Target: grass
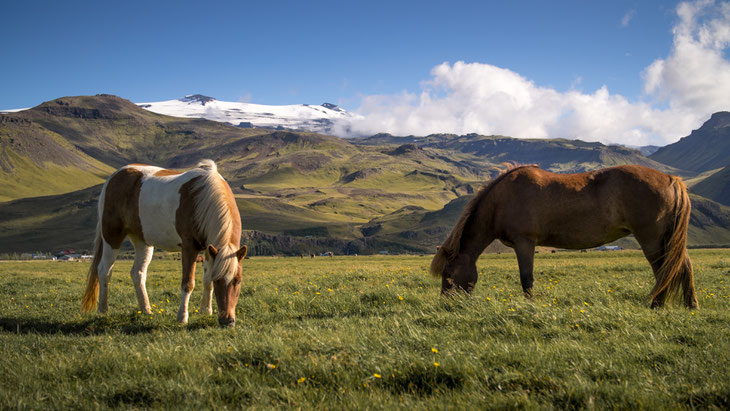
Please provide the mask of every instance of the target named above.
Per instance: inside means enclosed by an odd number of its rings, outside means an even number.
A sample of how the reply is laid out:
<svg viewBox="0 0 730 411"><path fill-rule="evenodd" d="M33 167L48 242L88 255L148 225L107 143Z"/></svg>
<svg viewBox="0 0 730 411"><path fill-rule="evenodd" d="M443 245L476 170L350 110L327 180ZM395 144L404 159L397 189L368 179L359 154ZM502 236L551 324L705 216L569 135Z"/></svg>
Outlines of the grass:
<svg viewBox="0 0 730 411"><path fill-rule="evenodd" d="M78 312L87 263L33 262L0 262L0 408L220 408L224 407L359 408L727 408L730 404L730 289L730 259L727 250L692 250L701 309L692 311L676 306L658 310L647 309L646 299L652 284L648 265L639 252L537 254L535 296L530 302L522 297L513 254L485 255L479 261L480 280L473 297L439 298L439 281L425 273L431 257L405 256L310 258L255 258L244 261L244 283L237 311L238 325L231 330L217 328L215 319L192 311L190 325L181 327L175 320L179 296L179 262L154 260L147 280L154 315L138 314L128 271L132 263L119 260L111 285L110 313L103 317ZM190 302L197 308L201 288L199 283Z"/></svg>
<svg viewBox="0 0 730 411"><path fill-rule="evenodd" d="M14 167L13 172L5 172L0 169L0 203L21 198L61 194L83 189L104 182L108 175L114 171L112 168L87 157L79 157L93 164L93 168L84 169L76 166L62 166L48 162L42 165L36 164L29 158L8 151L4 153L12 160Z"/></svg>

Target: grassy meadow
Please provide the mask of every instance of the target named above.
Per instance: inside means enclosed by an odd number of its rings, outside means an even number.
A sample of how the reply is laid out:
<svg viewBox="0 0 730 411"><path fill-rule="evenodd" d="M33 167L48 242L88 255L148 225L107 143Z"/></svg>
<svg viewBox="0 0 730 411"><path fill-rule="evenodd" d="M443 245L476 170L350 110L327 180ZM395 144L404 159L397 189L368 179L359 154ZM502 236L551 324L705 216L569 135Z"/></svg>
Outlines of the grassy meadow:
<svg viewBox="0 0 730 411"><path fill-rule="evenodd" d="M369 256L324 258L254 258L244 261L244 281L234 329L219 329L215 318L196 313L202 287L199 282L192 296L190 324L184 327L175 321L179 300L180 267L178 261L153 260L148 277L148 290L154 311L151 316L138 313L129 272L131 261L118 261L112 279L109 314L103 317L78 311L88 263L36 262L0 262L0 409L23 408L292 408L636 408L729 408L730 404L730 255L729 250L692 250L700 309L693 311L674 305L660 310L648 310L646 299L654 280L644 256L636 251L538 254L535 269L535 299L523 299L513 253L483 255L479 262L480 280L472 297L440 298L440 281L426 274L431 256Z"/></svg>

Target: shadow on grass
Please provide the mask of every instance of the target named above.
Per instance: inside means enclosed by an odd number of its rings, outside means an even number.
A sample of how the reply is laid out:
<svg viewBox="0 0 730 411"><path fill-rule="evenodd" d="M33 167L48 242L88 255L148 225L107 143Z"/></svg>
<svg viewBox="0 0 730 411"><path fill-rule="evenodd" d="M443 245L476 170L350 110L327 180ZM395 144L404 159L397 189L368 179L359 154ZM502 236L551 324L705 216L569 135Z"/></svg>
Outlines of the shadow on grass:
<svg viewBox="0 0 730 411"><path fill-rule="evenodd" d="M0 317L0 332L20 334L57 334L79 336L87 336L103 334L110 332L118 332L129 335L148 333L163 328L159 325L147 324L134 320L130 322L126 318L114 317L116 318L103 317L99 317L86 320L66 322L50 321L36 319Z"/></svg>
<svg viewBox="0 0 730 411"><path fill-rule="evenodd" d="M22 318L0 317L0 333L27 334L40 334L47 335L58 334L74 336L88 336L112 333L119 333L129 335L143 334L161 330L177 330L194 331L202 329L215 329L219 328L214 316L200 316L196 318L192 318L189 324L184 326L176 322L153 323L148 321L136 314L96 316L87 319L66 322L58 321L51 321L35 318Z"/></svg>

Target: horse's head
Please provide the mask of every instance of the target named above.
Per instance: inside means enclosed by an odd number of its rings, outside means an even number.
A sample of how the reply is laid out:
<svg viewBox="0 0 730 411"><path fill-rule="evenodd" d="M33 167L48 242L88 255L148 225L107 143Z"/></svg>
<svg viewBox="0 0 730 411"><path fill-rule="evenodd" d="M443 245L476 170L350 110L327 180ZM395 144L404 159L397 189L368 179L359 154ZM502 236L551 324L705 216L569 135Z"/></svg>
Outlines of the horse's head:
<svg viewBox="0 0 730 411"><path fill-rule="evenodd" d="M440 246L432 261L430 272L435 276L441 276L442 280L442 286L441 291L442 295L452 294L453 292L460 291L471 293L477 281L478 277L476 267L476 262L468 255L464 253L454 253Z"/></svg>
<svg viewBox="0 0 730 411"><path fill-rule="evenodd" d="M226 327L233 327L235 323L235 311L240 292L242 280L242 271L240 262L246 256L247 248L244 244L238 251L233 245L224 246L220 251L212 245L209 245L206 250L206 259L205 263L206 277L213 279L213 287L218 307L218 321L221 326Z"/></svg>

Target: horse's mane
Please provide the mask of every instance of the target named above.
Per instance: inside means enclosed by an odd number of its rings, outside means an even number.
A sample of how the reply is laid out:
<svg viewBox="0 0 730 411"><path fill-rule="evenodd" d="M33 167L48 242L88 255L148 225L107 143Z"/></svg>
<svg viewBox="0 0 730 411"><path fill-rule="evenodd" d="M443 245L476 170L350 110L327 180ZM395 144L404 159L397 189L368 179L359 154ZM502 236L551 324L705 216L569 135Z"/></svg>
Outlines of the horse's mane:
<svg viewBox="0 0 730 411"><path fill-rule="evenodd" d="M235 255L238 245L230 242L233 228L233 211L227 199L229 187L218 172L216 164L211 160L206 159L201 161L193 171L198 171L201 175L195 179L191 190L194 194L194 220L198 229L206 237L206 242L217 247L219 252L214 264L221 266L211 271L218 274L217 278L211 280L216 280L223 276L229 277L226 282L230 282L236 271L232 268L238 261Z"/></svg>
<svg viewBox="0 0 730 411"><path fill-rule="evenodd" d="M530 165L522 165L505 163L505 168L503 168L498 176L483 184L472 199L467 204L459 219L444 242L438 249L432 261L430 268L431 274L435 276L441 276L443 272L445 264L456 256L460 248L461 239L467 222L479 207L482 201L489 193L493 187L508 175L514 171L526 167L538 167L534 164Z"/></svg>

